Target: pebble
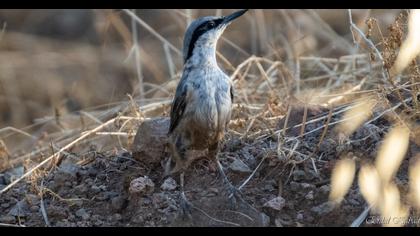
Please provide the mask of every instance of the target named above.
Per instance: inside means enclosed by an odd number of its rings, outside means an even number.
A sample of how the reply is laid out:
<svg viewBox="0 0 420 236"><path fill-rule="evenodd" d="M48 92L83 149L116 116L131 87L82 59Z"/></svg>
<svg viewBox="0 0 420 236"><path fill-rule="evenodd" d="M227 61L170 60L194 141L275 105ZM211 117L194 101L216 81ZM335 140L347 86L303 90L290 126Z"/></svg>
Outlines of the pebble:
<svg viewBox="0 0 420 236"><path fill-rule="evenodd" d="M38 206L34 206L36 205L32 206L31 205L30 210L32 212L38 212L40 207Z"/></svg>
<svg viewBox="0 0 420 236"><path fill-rule="evenodd" d="M5 215L5 216L0 217L0 221L1 223L12 224L16 223L16 218L13 216L9 215Z"/></svg>
<svg viewBox="0 0 420 236"><path fill-rule="evenodd" d="M306 175L305 172L306 171L300 170L295 170L293 174L293 180L298 181L304 180Z"/></svg>
<svg viewBox="0 0 420 236"><path fill-rule="evenodd" d="M94 194L95 192L95 194L100 192L102 190L98 187L99 186L93 185L92 184L91 189L93 192Z"/></svg>
<svg viewBox="0 0 420 236"><path fill-rule="evenodd" d="M165 180L161 186L160 188L165 191L171 191L176 189L177 188L177 184L175 180L172 178L170 177L166 179Z"/></svg>
<svg viewBox="0 0 420 236"><path fill-rule="evenodd" d="M8 214L12 216L14 216L25 217L29 212L29 207L25 200L21 200L10 210Z"/></svg>
<svg viewBox="0 0 420 236"><path fill-rule="evenodd" d="M2 208L7 208L11 205L8 203L4 203L0 205Z"/></svg>
<svg viewBox="0 0 420 236"><path fill-rule="evenodd" d="M319 188L319 189L322 194L328 195L330 191L330 186L328 185L324 185Z"/></svg>
<svg viewBox="0 0 420 236"><path fill-rule="evenodd" d="M265 203L263 206L264 207L270 208L275 210L279 211L284 207L286 202L285 199L279 196L278 196Z"/></svg>
<svg viewBox="0 0 420 236"><path fill-rule="evenodd" d="M304 219L304 217L302 213L298 213L296 217L297 218L295 219L300 221Z"/></svg>
<svg viewBox="0 0 420 236"><path fill-rule="evenodd" d="M117 196L111 199L111 206L114 211L118 211L122 210L123 207L125 202L125 198L124 198L121 196Z"/></svg>
<svg viewBox="0 0 420 236"><path fill-rule="evenodd" d="M154 191L154 187L155 185L151 179L149 177L145 176L144 177L140 177L135 179L131 181L129 189L129 192L133 194L133 193L137 194L146 195L151 193Z"/></svg>
<svg viewBox="0 0 420 236"><path fill-rule="evenodd" d="M317 216L321 216L329 213L333 211L335 206L336 205L332 202L328 201L312 208L311 207L311 211L317 215Z"/></svg>
<svg viewBox="0 0 420 236"><path fill-rule="evenodd" d="M229 166L232 171L243 173L251 173L252 171L244 162L239 159L235 159Z"/></svg>
<svg viewBox="0 0 420 236"><path fill-rule="evenodd" d="M89 212L88 214L84 208L80 208L82 209L77 210L75 214L76 214L76 216L80 217L84 220L88 220L90 217Z"/></svg>
<svg viewBox="0 0 420 236"><path fill-rule="evenodd" d="M293 191L299 191L300 187L299 183L293 181L291 182L290 183L290 189Z"/></svg>
<svg viewBox="0 0 420 236"><path fill-rule="evenodd" d="M305 199L308 200L313 200L314 198L314 196L313 191L310 191L309 193L305 195Z"/></svg>

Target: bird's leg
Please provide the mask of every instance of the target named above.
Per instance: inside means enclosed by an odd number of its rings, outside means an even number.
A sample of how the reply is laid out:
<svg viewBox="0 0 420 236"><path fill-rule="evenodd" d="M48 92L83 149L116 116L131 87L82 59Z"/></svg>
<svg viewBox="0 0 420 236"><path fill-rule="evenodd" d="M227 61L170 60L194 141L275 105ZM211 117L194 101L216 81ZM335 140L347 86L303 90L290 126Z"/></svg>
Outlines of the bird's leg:
<svg viewBox="0 0 420 236"><path fill-rule="evenodd" d="M243 201L242 197L240 195L240 190L237 189L229 180L223 169L223 167L220 162L219 157L219 142L216 142L216 143L210 146L209 149L209 153L210 157L214 158L217 164L219 172L220 172L224 181L228 186L229 190L229 194L228 198L230 199L232 208L235 208L237 204L236 199L236 197Z"/></svg>
<svg viewBox="0 0 420 236"><path fill-rule="evenodd" d="M170 142L170 146L172 153L172 157L176 163L174 168L169 172L170 163L165 165L165 174L171 175L180 171L180 196L181 194L180 204L183 218L185 219L186 215L191 220L191 212L192 204L188 200L185 194L184 184L185 170L187 166L186 154L187 148L183 141L181 137L177 137L174 143L172 139Z"/></svg>
<svg viewBox="0 0 420 236"><path fill-rule="evenodd" d="M180 174L180 178L181 196L181 207L183 218L184 218L187 216L190 220L192 219L191 212L192 205L188 200L185 194L184 187L184 172L183 170Z"/></svg>

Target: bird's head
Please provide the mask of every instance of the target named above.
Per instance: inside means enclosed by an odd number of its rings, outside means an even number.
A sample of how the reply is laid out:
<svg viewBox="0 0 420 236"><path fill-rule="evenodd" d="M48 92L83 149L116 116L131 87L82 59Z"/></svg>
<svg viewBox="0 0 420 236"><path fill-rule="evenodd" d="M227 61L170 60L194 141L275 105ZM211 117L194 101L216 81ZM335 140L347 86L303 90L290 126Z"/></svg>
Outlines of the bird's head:
<svg viewBox="0 0 420 236"><path fill-rule="evenodd" d="M212 47L216 47L217 41L228 25L234 20L244 14L248 10L241 10L233 13L227 16L218 17L212 16L208 16L196 19L189 26L186 32L184 37L183 54L184 62L187 62L189 58L193 55L194 49L208 46Z"/></svg>

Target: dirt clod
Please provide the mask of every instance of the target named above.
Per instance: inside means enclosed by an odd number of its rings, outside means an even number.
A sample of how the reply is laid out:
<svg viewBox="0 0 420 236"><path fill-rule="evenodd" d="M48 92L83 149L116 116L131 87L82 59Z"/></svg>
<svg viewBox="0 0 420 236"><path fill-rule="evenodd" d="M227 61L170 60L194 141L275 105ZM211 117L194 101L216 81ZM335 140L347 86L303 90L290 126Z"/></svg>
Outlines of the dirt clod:
<svg viewBox="0 0 420 236"><path fill-rule="evenodd" d="M155 184L153 182L149 177L145 176L144 177L140 177L135 179L131 181L130 185L129 192L133 194L147 195L153 192Z"/></svg>

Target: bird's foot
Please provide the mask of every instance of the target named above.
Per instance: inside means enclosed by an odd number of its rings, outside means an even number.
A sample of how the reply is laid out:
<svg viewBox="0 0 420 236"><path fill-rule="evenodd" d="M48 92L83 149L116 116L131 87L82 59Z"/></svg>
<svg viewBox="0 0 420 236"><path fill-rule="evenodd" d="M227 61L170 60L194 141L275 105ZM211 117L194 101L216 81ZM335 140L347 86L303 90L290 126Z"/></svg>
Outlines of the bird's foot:
<svg viewBox="0 0 420 236"><path fill-rule="evenodd" d="M193 206L188 200L186 197L184 192L182 192L181 195L180 207L181 207L182 218L185 220L188 218L190 220L192 220L191 209L192 211Z"/></svg>
<svg viewBox="0 0 420 236"><path fill-rule="evenodd" d="M239 199L240 201L245 202L242 196L242 192L237 188L231 184L229 182L229 193L228 198L230 202L230 205L231 209L237 209L238 205L238 204L237 200Z"/></svg>

